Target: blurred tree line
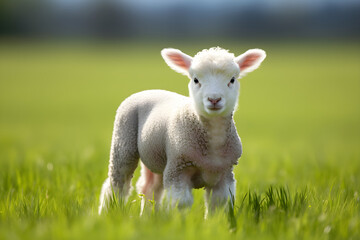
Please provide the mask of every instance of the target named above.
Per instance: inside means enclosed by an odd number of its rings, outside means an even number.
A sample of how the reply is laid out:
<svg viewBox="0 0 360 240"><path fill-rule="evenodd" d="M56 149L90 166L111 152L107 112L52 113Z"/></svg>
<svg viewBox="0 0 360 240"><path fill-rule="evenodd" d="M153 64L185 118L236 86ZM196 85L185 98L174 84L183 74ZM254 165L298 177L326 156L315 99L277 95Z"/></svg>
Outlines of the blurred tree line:
<svg viewBox="0 0 360 240"><path fill-rule="evenodd" d="M143 6L139 4L129 4L125 1L104 0L98 1L81 1L41 0L24 1L16 0L0 0L0 37L59 38L86 38L90 37L107 39L128 38L152 38L181 39L232 38L282 38L286 37L301 38L327 37L338 38L358 38L360 34L360 2L354 2L350 4L342 4L334 2L315 6L297 4L274 8L270 8L260 4L239 5L235 4L222 4L205 6L201 4L193 4L177 2L163 6Z"/></svg>

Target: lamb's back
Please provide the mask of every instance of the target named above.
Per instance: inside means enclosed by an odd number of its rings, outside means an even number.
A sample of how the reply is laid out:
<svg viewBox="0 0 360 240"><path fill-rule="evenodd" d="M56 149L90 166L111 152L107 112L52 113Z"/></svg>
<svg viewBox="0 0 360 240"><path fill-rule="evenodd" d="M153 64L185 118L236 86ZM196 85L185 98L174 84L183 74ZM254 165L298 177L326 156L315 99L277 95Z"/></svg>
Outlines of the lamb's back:
<svg viewBox="0 0 360 240"><path fill-rule="evenodd" d="M190 102L189 98L179 94L162 90L148 90L142 92L136 93L132 95L123 102L121 107L128 111L136 111L137 115L138 132L137 141L139 154L142 161L148 168L154 172L161 173L166 165L166 151L165 153L167 137L166 134L168 133L169 121L174 114ZM125 112L122 114L126 114L126 110Z"/></svg>

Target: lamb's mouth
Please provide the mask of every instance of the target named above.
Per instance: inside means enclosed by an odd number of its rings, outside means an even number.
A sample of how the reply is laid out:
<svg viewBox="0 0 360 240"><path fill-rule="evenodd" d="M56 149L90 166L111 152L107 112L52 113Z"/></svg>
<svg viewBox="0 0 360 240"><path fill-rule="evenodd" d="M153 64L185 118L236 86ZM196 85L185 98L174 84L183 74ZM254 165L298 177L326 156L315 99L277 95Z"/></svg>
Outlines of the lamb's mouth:
<svg viewBox="0 0 360 240"><path fill-rule="evenodd" d="M222 109L222 107L214 106L211 106L207 107L209 110L214 111L218 111Z"/></svg>

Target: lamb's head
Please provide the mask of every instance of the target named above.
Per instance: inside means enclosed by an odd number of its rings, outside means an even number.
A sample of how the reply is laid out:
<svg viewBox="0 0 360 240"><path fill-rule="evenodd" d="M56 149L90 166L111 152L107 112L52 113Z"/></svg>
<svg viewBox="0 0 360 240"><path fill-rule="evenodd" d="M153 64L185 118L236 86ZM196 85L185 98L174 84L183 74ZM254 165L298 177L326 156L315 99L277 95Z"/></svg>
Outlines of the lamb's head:
<svg viewBox="0 0 360 240"><path fill-rule="evenodd" d="M193 58L176 49L163 49L161 53L165 61L172 69L189 77L190 78L189 87L190 96L194 104L196 112L200 115L205 117L218 116L228 116L235 110L238 100L240 85L237 79L254 70L260 66L261 62L265 59L266 55L264 51L259 49L252 49L237 57L233 54L222 48L217 47L204 50L198 53Z"/></svg>

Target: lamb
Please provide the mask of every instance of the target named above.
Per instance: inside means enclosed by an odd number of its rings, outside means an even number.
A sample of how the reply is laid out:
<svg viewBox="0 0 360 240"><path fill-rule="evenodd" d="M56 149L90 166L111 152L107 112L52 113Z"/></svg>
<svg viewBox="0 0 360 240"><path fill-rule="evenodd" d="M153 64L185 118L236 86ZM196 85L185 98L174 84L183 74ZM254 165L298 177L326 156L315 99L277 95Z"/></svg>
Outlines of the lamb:
<svg viewBox="0 0 360 240"><path fill-rule="evenodd" d="M163 49L160 53L170 68L190 78L188 86L190 98L172 92L161 90L148 90L134 94L123 101L117 111L112 138L108 177L102 187L100 198L99 214L106 209L114 194L126 199L131 189L131 178L141 158L141 175L136 185L137 191L145 196L158 202L166 198L169 206L188 207L193 204L192 188L205 188L206 192L205 197L206 209L211 210L224 205L231 195L235 193L235 182L233 168L237 163L242 153L242 147L233 118L233 113L237 107L240 85L238 79L259 67L266 56L265 51L258 49L250 49L238 57L224 49L218 47L203 50L192 57L176 49Z"/></svg>

